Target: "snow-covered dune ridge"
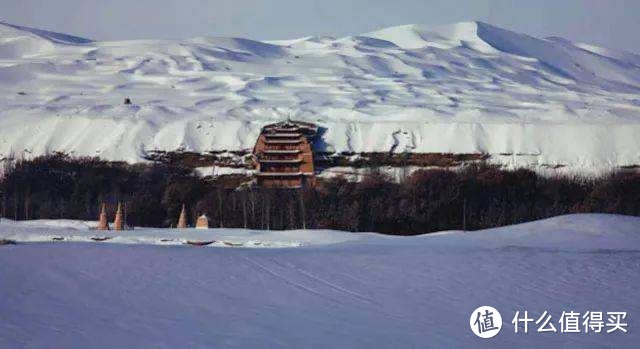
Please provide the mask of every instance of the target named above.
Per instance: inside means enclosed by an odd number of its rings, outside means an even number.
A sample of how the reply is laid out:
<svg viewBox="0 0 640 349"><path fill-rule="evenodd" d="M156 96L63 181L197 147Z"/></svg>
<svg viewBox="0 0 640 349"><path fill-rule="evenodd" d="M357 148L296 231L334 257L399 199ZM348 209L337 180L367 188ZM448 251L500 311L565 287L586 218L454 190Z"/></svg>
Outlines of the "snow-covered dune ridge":
<svg viewBox="0 0 640 349"><path fill-rule="evenodd" d="M513 167L563 166L576 171L592 172L640 164L640 56L634 53L608 49L555 37L542 39L506 30L481 22L467 22L438 27L405 25L342 38L308 37L293 40L259 41L241 38L202 37L184 40L140 40L101 42L53 32L0 23L0 156L32 156L60 150L76 155L96 155L111 160L140 161L149 150L182 150L200 151L251 149L263 124L291 117L317 123L321 128L321 150L359 152L396 151L448 153L489 153L494 161ZM134 105L122 105L125 97L132 97Z"/></svg>
<svg viewBox="0 0 640 349"><path fill-rule="evenodd" d="M4 219L0 224L0 238L23 242L94 242L96 238L110 238L99 243L141 244L150 245L178 245L193 241L214 241L209 247L247 247L252 248L316 246L347 243L364 244L426 244L433 247L509 248L514 247L568 250L617 250L640 251L640 217L605 214L571 214L515 225L469 232L453 231L429 234L414 237L388 236L372 233L353 233L330 230L300 230L270 231L226 228L204 229L177 229L143 228L125 231L96 231L97 222L66 220L49 220L15 221Z"/></svg>

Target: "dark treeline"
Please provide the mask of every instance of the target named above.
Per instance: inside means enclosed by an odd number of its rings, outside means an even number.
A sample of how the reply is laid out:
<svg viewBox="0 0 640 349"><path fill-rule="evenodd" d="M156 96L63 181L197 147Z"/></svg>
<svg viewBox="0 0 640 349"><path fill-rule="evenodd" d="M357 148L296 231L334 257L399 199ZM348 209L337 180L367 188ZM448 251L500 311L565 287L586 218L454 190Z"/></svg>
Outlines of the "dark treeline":
<svg viewBox="0 0 640 349"><path fill-rule="evenodd" d="M373 231L392 234L417 234L444 230L465 228L471 230L524 222L569 213L596 212L640 215L640 173L621 172L591 179L576 177L542 177L529 170L507 171L484 165L471 165L460 171L436 170L417 171L398 184L380 173L372 170L361 182L352 182L339 178L321 180L316 187L299 190L245 188L237 189L240 178L213 179L196 177L189 168L159 163L131 165L104 161L94 158L70 158L60 153L5 165L0 183L0 212L4 218L21 219L59 218L96 220L100 202L106 202L113 211L118 200L126 205L127 220L130 225L164 227L175 226L182 204L186 204L192 224L198 214L207 213L213 227L242 227L264 229L326 228L353 231Z"/></svg>

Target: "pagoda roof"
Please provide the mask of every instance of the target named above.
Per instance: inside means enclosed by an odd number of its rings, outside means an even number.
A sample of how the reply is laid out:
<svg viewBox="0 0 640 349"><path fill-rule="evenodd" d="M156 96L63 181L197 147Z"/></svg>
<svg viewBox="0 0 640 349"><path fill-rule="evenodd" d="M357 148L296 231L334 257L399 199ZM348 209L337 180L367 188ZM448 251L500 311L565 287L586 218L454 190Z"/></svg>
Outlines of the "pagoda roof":
<svg viewBox="0 0 640 349"><path fill-rule="evenodd" d="M255 174L260 177L295 177L307 175L313 175L313 173L307 172L259 172Z"/></svg>
<svg viewBox="0 0 640 349"><path fill-rule="evenodd" d="M281 139L275 140L265 139L265 143L268 144L297 144L302 142L302 139L289 140L285 139L279 140Z"/></svg>
<svg viewBox="0 0 640 349"><path fill-rule="evenodd" d="M267 154L297 154L301 152L301 150L299 149L286 150L270 149L266 149L262 150L262 153Z"/></svg>
<svg viewBox="0 0 640 349"><path fill-rule="evenodd" d="M280 138L284 138L301 137L302 135L301 133L295 132L277 132L273 133L265 133L266 138L267 137Z"/></svg>
<svg viewBox="0 0 640 349"><path fill-rule="evenodd" d="M300 163L304 160L300 159L281 159L277 160L271 159L259 159L258 161L261 163L269 163L273 164L282 163Z"/></svg>
<svg viewBox="0 0 640 349"><path fill-rule="evenodd" d="M269 130L273 130L279 132L293 132L301 130L299 129L301 128L297 126L293 126L291 127L272 127L267 129Z"/></svg>

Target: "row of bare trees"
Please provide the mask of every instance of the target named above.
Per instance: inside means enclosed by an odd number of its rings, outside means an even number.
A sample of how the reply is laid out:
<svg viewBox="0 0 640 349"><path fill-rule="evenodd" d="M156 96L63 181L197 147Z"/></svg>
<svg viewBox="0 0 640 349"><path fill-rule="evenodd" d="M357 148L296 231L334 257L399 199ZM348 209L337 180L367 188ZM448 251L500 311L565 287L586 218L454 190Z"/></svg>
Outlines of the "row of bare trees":
<svg viewBox="0 0 640 349"><path fill-rule="evenodd" d="M104 161L96 158L70 158L60 153L28 160L20 160L2 169L4 174L0 182L0 215L12 219L62 218L96 220L100 202L111 203L110 209L115 211L115 202L126 203L129 225L168 227L176 224L183 203L187 205L189 219L192 225L199 214L208 214L212 226L266 229L326 228L353 231L370 231L406 235L453 229L479 229L517 223L569 213L598 212L640 215L640 174L620 172L597 178L565 177L542 177L529 170L506 171L492 166L471 166L459 171L437 170L417 171L398 184L379 172L373 171L357 183L342 178L324 179L316 187L299 190L249 188L237 190L238 178L205 179L195 176L189 168L159 163L131 165Z"/></svg>

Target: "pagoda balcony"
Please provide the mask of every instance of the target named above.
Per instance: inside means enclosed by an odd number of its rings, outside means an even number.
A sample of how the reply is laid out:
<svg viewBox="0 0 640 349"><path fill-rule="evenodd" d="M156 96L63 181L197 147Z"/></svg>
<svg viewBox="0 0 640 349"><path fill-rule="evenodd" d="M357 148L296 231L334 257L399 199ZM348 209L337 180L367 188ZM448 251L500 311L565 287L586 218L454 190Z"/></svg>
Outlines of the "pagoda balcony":
<svg viewBox="0 0 640 349"><path fill-rule="evenodd" d="M300 163L304 160L300 159L264 159L262 158L257 160L261 163L270 164L291 164Z"/></svg>
<svg viewBox="0 0 640 349"><path fill-rule="evenodd" d="M300 153L302 151L299 149L287 149L283 150L279 149L265 149L261 152L266 155L295 155Z"/></svg>
<svg viewBox="0 0 640 349"><path fill-rule="evenodd" d="M256 176L261 177L292 177L307 176L311 176L314 174L310 172L302 172L298 171L300 172L260 172L256 173Z"/></svg>

